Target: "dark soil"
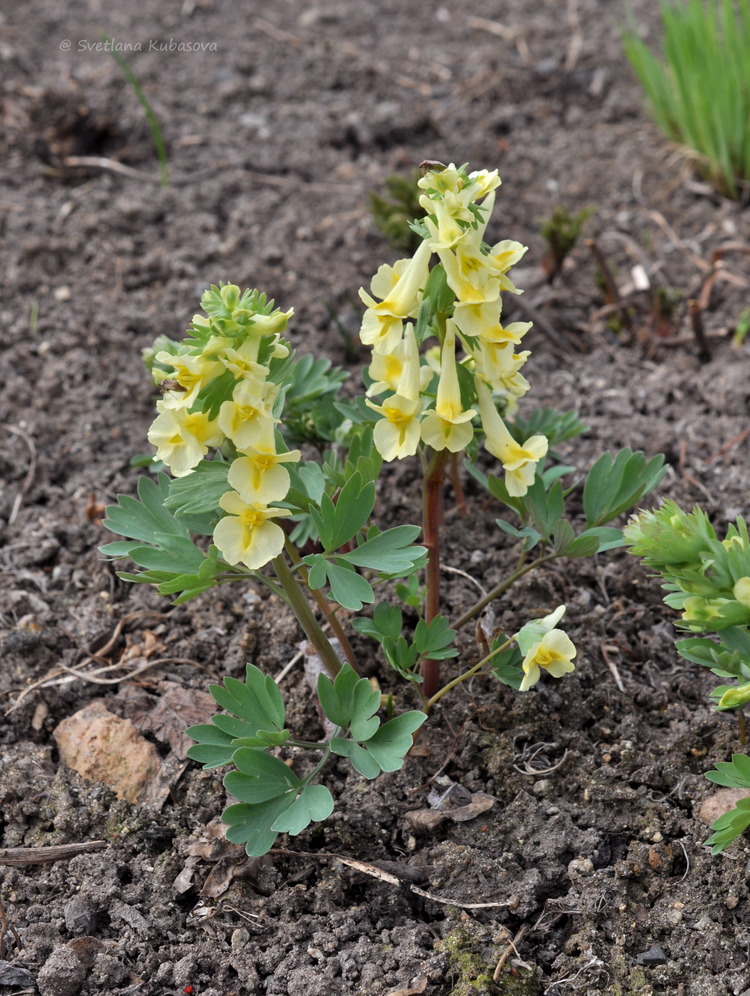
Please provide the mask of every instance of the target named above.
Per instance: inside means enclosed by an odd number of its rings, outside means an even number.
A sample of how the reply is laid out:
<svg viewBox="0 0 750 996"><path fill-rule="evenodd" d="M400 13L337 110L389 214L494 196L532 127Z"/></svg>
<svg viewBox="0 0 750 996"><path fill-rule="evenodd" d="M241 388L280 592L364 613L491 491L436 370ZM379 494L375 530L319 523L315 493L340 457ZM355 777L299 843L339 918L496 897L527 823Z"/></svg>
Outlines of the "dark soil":
<svg viewBox="0 0 750 996"><path fill-rule="evenodd" d="M287 610L264 592L225 588L175 609L150 590L121 582L96 551L108 538L98 507L136 488L130 457L145 450L154 394L138 355L160 332L180 338L206 285L224 280L260 288L297 313L289 332L300 349L359 370L357 288L394 255L369 218L368 193L427 158L501 169L494 238L516 238L531 246L517 280L540 319L530 337L531 404L577 410L591 430L562 454L584 470L604 449L624 446L665 453L670 469L660 491L689 506L699 501L718 523L747 511L748 351L731 345L731 331L747 301L748 256L727 248L703 316L714 358L699 362L685 302L700 295L717 249L750 237L747 212L710 194L650 124L620 47L624 5L586 0L432 5L413 0L311 4L188 0L180 6L144 0L134 8L40 1L4 6L2 112L3 352L0 448L0 655L0 846L11 848L104 841L104 847L46 864L0 865L0 992L74 994L325 996L482 993L734 996L750 989L748 846L743 840L711 859L698 809L713 788L702 774L737 749L736 726L707 706L712 677L676 657L671 614L640 564L622 552L540 570L494 608L508 630L565 601L567 628L580 650L575 674L521 696L479 680L440 706L402 771L368 784L340 768L329 780L341 803L331 820L251 862L210 834L226 799L219 774L176 762L162 729L148 734L175 776L163 805L132 805L61 764L52 730L93 699L136 723L176 685L202 703L208 681L241 674L248 659L274 675L295 653L301 635ZM557 205L595 210L587 226L623 292L641 272L653 288L632 296L629 324L607 309L590 250L580 244L553 285L542 282L539 225ZM476 515L450 516L445 561L490 587L516 556L493 523L499 512L469 488ZM494 796L494 807L472 820L418 833L415 816L441 779ZM173 183L163 190L144 112L110 54L95 50L100 27L121 46L163 125ZM399 488L382 488L384 517L413 522L419 511L414 473L399 466ZM283 681L293 723L314 726L300 666ZM469 580L449 574L444 609L460 613L474 594ZM656 37L657 4L629 3L645 34ZM70 165L70 157L101 157L139 172ZM385 868L400 885L341 863L335 855ZM90 671L123 660L101 685L63 669ZM671 315L656 320L654 302L662 291L676 302ZM127 675L159 657L180 660ZM392 678L373 661L383 686L397 690Z"/></svg>

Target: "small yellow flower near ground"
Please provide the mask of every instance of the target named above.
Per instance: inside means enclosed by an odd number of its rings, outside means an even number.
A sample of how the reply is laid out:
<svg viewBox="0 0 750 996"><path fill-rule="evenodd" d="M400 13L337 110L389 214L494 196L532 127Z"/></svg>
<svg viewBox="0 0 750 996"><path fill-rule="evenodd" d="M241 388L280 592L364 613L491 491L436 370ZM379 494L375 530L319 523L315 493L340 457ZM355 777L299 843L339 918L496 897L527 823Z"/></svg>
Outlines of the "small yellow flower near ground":
<svg viewBox="0 0 750 996"><path fill-rule="evenodd" d="M420 427L419 416L423 403L418 399L405 398L399 395L393 395L380 405L375 404L366 398L366 404L384 417L376 423L373 432L373 440L376 448L386 462L416 454L420 439Z"/></svg>
<svg viewBox="0 0 750 996"><path fill-rule="evenodd" d="M542 670L557 678L576 669L571 660L576 656L576 649L573 643L564 631L556 629L552 629L545 634L540 641L532 646L527 653L522 663L524 674L519 690L523 691L527 690L539 681Z"/></svg>
<svg viewBox="0 0 750 996"><path fill-rule="evenodd" d="M156 457L167 465L174 477L183 477L190 473L208 451L209 447L218 446L223 442L224 436L217 422L209 420L208 415L202 412L190 413L185 407L173 408L161 401L156 404L160 413L152 424L148 432L149 442L157 448Z"/></svg>
<svg viewBox="0 0 750 996"><path fill-rule="evenodd" d="M252 570L258 570L282 552L286 536L280 526L271 520L275 517L291 514L287 509L269 508L264 502L246 502L236 491L230 491L220 498L220 507L229 514L218 521L212 538L224 558L231 566L241 563Z"/></svg>

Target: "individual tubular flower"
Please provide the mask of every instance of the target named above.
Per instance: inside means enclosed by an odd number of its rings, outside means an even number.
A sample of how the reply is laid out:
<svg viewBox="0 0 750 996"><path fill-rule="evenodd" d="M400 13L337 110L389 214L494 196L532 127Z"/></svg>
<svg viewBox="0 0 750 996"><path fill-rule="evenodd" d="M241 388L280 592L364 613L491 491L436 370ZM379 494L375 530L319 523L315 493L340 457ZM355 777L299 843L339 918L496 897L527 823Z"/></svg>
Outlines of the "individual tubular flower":
<svg viewBox="0 0 750 996"><path fill-rule="evenodd" d="M363 343L372 347L375 353L389 353L402 339L404 319L415 316L419 306L419 294L427 279L431 248L424 240L412 258L398 261L393 267L382 265L371 282L372 293L383 300L378 302L361 288L359 292L360 297L367 307L360 331L360 337Z"/></svg>
<svg viewBox="0 0 750 996"><path fill-rule="evenodd" d="M210 447L217 446L223 442L224 437L217 422L210 420L207 414L203 412L190 413L186 407L173 408L161 400L156 406L160 413L152 424L148 432L149 442L157 448L156 457L167 465L175 477L185 477L199 463Z"/></svg>
<svg viewBox="0 0 750 996"><path fill-rule="evenodd" d="M476 373L496 390L505 392L516 398L523 397L530 388L530 384L520 372L531 352L527 351L515 353L511 344L480 341L470 351L475 367Z"/></svg>
<svg viewBox="0 0 750 996"><path fill-rule="evenodd" d="M438 255L446 273L446 278L458 301L471 304L478 304L498 301L501 285L499 276L493 273L487 265L487 258L481 250L483 229L481 225L478 229L468 231L462 240L452 250L439 250Z"/></svg>
<svg viewBox="0 0 750 996"><path fill-rule="evenodd" d="M268 377L269 368L257 362L257 358L260 344L258 339L250 337L237 348L227 347L218 355L225 369L230 371L237 379L254 379L262 383Z"/></svg>
<svg viewBox="0 0 750 996"><path fill-rule="evenodd" d="M213 539L223 558L231 565L241 563L252 570L257 570L281 553L285 540L285 533L278 524L272 521L273 518L290 514L286 509L268 507L262 487L254 496L255 500L247 501L236 491L230 491L223 495L219 503L222 509L229 514L220 519L214 530Z"/></svg>
<svg viewBox="0 0 750 996"><path fill-rule="evenodd" d="M576 648L568 636L561 630L555 628L565 612L565 606L559 606L554 612L543 618L529 622L518 633L515 638L521 652L525 655L522 665L524 675L519 690L525 691L537 683L543 670L557 678L575 669L572 660L576 655Z"/></svg>
<svg viewBox="0 0 750 996"><path fill-rule="evenodd" d="M419 396L420 390L424 388L433 375L428 368L420 368L418 347L412 323L407 323L404 330L404 336L395 349L386 354L374 353L369 369L373 382L366 393L368 397L383 393L388 390L415 401Z"/></svg>
<svg viewBox="0 0 750 996"><path fill-rule="evenodd" d="M242 496L250 500L253 495L261 493L267 494L278 494L277 498L267 500L281 500L290 488L290 476L283 464L300 460L300 451L296 450L280 453L276 452L272 423L268 423L269 428L260 434L255 445L244 449L239 457L232 462L228 475L228 483Z"/></svg>
<svg viewBox="0 0 750 996"><path fill-rule="evenodd" d="M179 407L190 408L201 389L220 373L222 369L219 363L202 355L186 354L175 355L165 350L156 354L155 359L158 363L174 367L174 372L160 375L162 381L176 381L182 390L169 390L165 396L168 400L167 407L174 408Z"/></svg>
<svg viewBox="0 0 750 996"><path fill-rule="evenodd" d="M221 429L240 451L253 447L261 440L266 438L269 430L275 423L272 413L273 403L278 393L278 385L249 376L237 383L233 391L232 400L223 402L219 411L218 422Z"/></svg>
<svg viewBox="0 0 750 996"><path fill-rule="evenodd" d="M476 413L475 409L463 410L456 366L455 349L456 336L454 323L449 319L446 324L446 332L441 353L441 368L437 391L435 409L426 412L421 424L421 435L424 442L436 450L447 449L451 452L458 452L466 448L472 440L474 432L471 422Z"/></svg>
<svg viewBox="0 0 750 996"><path fill-rule="evenodd" d="M481 340L499 343L511 343L518 346L528 330L532 327L532 323L514 322L504 327L501 321L502 301L499 298L495 301L474 303L458 302L454 311L453 318L460 333L465 339L477 337Z"/></svg>
<svg viewBox="0 0 750 996"><path fill-rule="evenodd" d="M524 677L519 687L519 691L526 691L539 681L542 669L553 677L558 678L576 669L571 660L576 656L576 648L568 636L562 630L554 629L544 635L540 642L532 646L526 655L522 663Z"/></svg>
<svg viewBox="0 0 750 996"><path fill-rule="evenodd" d="M366 398L366 404L384 417L375 424L373 432L373 440L376 448L386 462L416 454L420 439L420 429L419 416L423 403L418 399L412 399L394 394L378 406Z"/></svg>
<svg viewBox="0 0 750 996"><path fill-rule="evenodd" d="M542 435L532 436L521 446L514 440L497 411L487 386L477 377L475 382L482 424L485 434L485 448L502 462L505 472L505 484L509 494L514 497L520 497L526 494L535 477L537 462L545 456L548 448L548 439Z"/></svg>

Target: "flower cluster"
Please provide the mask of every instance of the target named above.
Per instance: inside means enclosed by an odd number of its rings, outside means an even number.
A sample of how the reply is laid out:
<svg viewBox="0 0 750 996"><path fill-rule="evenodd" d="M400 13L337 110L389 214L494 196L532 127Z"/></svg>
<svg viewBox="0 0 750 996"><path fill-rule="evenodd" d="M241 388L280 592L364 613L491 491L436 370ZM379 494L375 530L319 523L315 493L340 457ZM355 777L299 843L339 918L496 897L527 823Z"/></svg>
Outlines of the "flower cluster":
<svg viewBox="0 0 750 996"><path fill-rule="evenodd" d="M719 540L706 514L697 508L686 514L675 502L667 500L659 510L643 511L632 517L624 531L624 537L632 553L643 556L647 565L655 567L663 576L670 594L664 599L667 604L682 611L681 626L694 632L720 632L730 627L750 625L750 538L745 521L741 518L729 526L725 540Z"/></svg>
<svg viewBox="0 0 750 996"><path fill-rule="evenodd" d="M519 293L507 274L527 249L509 239L488 247L483 240L500 180L496 171L467 172L452 165L429 170L420 181L420 203L427 216L417 226L424 239L412 258L380 267L371 283L371 293L359 290L366 309L360 332L361 341L373 349L367 404L381 416L374 429L374 441L386 461L411 456L424 447L456 453L465 449L474 440L474 419L478 416L485 438L485 447L504 464L506 488L511 496L523 496L533 481L537 463L547 453L547 438L535 434L521 445L512 436L499 413L493 395L499 395L507 411L530 387L520 371L530 353L516 349L532 323L502 323L502 292ZM422 356L419 346L430 343ZM439 261L430 268L435 253ZM388 395L378 402L368 399Z"/></svg>
<svg viewBox="0 0 750 996"><path fill-rule="evenodd" d="M230 488L218 502L226 515L218 521L212 538L227 563L257 569L282 552L285 532L272 519L289 513L270 504L284 499L290 487L290 476L283 463L299 460L299 451L279 451L280 438L276 430L280 387L272 372L290 353L281 336L293 311L282 312L255 291L240 292L237 286L227 284L207 290L200 301L206 315L195 315L186 340L154 355L160 368L162 398L157 403L158 414L147 435L157 450L156 457L165 463L176 478L190 475L212 448L221 449L220 458L229 461L227 480Z"/></svg>

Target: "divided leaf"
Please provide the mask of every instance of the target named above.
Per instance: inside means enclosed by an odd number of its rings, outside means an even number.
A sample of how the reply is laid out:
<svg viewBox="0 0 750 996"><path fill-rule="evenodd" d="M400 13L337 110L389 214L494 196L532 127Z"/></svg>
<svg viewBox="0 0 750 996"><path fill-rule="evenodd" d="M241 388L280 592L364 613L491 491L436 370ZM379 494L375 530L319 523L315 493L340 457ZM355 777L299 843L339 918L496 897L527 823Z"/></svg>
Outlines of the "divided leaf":
<svg viewBox="0 0 750 996"><path fill-rule="evenodd" d="M356 740L367 740L371 738L380 725L380 721L375 714L380 706L380 692L372 688L368 680L359 677L349 664L345 664L333 681L324 674L319 675L317 686L318 696L325 715L335 725L344 729L350 729L352 737Z"/></svg>
<svg viewBox="0 0 750 996"><path fill-rule="evenodd" d="M647 462L642 451L635 452L625 447L614 456L610 453L605 453L598 459L589 472L584 486L583 499L587 525L591 527L603 525L628 510L646 494L659 484L666 471L663 454L657 455Z"/></svg>
<svg viewBox="0 0 750 996"><path fill-rule="evenodd" d="M217 715L212 718L212 724L200 724L186 729L186 734L199 743L188 749L187 756L211 768L232 762L239 747L247 749L281 745L289 738L289 732L284 730L285 708L282 695L272 678L264 675L256 666L249 664L246 669L246 682L230 677L224 678L224 686L212 684L209 688L214 700L231 715Z"/></svg>

